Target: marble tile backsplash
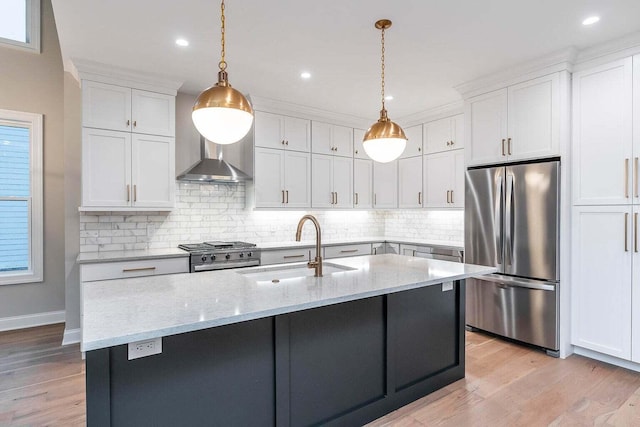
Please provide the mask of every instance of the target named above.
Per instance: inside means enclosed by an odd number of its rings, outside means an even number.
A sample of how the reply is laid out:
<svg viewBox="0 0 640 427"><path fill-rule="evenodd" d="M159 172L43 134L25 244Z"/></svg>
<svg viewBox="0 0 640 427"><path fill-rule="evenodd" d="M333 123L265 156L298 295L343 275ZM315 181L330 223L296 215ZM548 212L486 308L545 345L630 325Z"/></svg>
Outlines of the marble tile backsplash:
<svg viewBox="0 0 640 427"><path fill-rule="evenodd" d="M261 243L294 240L296 225L301 216L307 213L314 214L322 225L323 239L328 240L374 236L415 237L440 240L462 240L462 212L435 212L402 210L388 211L256 211L245 209L245 184L197 184L176 182L176 208L170 212L83 212L80 216L80 252L169 248L175 247L179 244L216 240L230 241L237 240ZM303 240L312 240L315 236L313 227L306 225L303 234Z"/></svg>

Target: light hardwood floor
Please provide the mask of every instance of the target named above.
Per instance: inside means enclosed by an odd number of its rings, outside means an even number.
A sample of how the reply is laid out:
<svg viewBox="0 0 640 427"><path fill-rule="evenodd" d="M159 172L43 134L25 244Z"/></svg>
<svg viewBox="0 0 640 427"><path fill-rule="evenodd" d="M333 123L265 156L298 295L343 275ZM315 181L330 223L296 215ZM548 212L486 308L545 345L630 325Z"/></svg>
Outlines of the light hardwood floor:
<svg viewBox="0 0 640 427"><path fill-rule="evenodd" d="M369 424L369 426L588 426L640 426L640 374L578 356L572 356L565 360L551 358L541 352L481 334L467 332L467 377ZM25 330L0 333L0 426L80 426L85 424L84 386L84 364L81 359L78 345L60 347L64 325L51 325Z"/></svg>

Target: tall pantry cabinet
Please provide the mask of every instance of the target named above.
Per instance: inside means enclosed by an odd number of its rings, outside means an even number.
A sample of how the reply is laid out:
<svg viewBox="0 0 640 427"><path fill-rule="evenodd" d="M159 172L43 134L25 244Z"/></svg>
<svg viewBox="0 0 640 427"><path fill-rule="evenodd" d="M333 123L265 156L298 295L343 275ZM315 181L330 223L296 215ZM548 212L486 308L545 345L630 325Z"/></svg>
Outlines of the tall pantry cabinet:
<svg viewBox="0 0 640 427"><path fill-rule="evenodd" d="M638 236L640 205L639 171L640 145L640 54L576 72L573 77L572 200L572 328L572 344L578 347L640 364L640 250Z"/></svg>

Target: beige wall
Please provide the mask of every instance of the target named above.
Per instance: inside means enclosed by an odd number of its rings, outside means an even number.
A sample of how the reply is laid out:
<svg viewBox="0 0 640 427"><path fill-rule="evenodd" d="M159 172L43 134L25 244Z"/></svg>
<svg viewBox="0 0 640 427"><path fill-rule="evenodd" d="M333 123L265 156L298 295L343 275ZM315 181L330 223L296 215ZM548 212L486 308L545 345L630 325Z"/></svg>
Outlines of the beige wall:
<svg viewBox="0 0 640 427"><path fill-rule="evenodd" d="M65 309L65 289L64 242L65 238L64 209L64 184L63 77L63 67L54 19L50 0L42 0L42 51L40 55L0 46L0 108L44 114L44 281L40 283L0 286L0 318L63 310Z"/></svg>

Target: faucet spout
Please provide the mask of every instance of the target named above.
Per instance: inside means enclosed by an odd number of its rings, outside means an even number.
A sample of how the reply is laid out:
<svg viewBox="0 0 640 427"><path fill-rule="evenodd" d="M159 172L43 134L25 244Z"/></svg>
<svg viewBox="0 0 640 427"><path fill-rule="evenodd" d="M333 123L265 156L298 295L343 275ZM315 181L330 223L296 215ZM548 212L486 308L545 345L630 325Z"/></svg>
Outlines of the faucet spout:
<svg viewBox="0 0 640 427"><path fill-rule="evenodd" d="M307 220L311 221L314 225L316 230L316 256L314 261L309 261L307 265L310 268L314 268L315 272L314 277L322 277L322 268L321 245L321 231L320 224L314 216L310 215L304 215L300 220L297 226L296 234L295 238L297 242L301 240L302 229L304 224Z"/></svg>

